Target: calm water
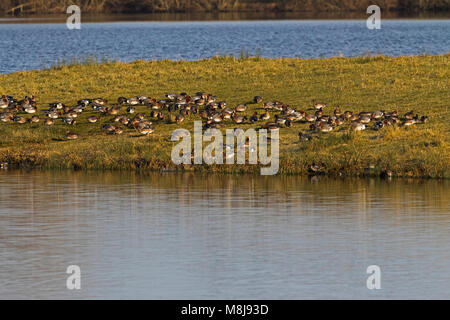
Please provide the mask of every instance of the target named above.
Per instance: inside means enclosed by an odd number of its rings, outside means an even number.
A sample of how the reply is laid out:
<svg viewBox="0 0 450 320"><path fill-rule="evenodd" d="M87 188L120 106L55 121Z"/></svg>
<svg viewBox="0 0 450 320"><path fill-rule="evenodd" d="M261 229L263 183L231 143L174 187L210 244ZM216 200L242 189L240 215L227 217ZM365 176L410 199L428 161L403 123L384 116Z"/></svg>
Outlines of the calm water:
<svg viewBox="0 0 450 320"><path fill-rule="evenodd" d="M0 171L0 298L115 298L226 299L369 298L450 298L450 182L394 180L390 181L314 179L294 177L210 176L177 175L173 174L140 176L116 173L29 173ZM66 267L73 264L80 265L82 272L82 291L74 292L66 290ZM382 289L376 292L366 289L366 267L376 264L382 269Z"/></svg>
<svg viewBox="0 0 450 320"><path fill-rule="evenodd" d="M368 54L384 54L393 56L427 54L441 54L450 52L450 20L382 20L382 30L367 30L366 20L311 20L305 21L293 20L178 22L148 22L86 23L82 24L82 30L68 30L64 24L0 24L0 42L4 50L0 50L0 74L23 70L37 69L50 66L58 60L70 60L74 58L83 58L89 55L104 56L114 60L129 61L140 59L186 59L191 60L227 54L239 55L242 48L254 55L259 54L264 57L293 57L312 58L336 56L356 56Z"/></svg>

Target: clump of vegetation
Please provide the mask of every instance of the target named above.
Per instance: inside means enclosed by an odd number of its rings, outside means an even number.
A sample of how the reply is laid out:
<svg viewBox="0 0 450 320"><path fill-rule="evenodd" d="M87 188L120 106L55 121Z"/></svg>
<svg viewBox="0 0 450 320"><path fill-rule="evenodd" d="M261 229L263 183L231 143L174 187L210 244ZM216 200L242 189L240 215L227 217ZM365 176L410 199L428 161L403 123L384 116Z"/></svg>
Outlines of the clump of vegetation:
<svg viewBox="0 0 450 320"><path fill-rule="evenodd" d="M262 96L265 101L279 100L294 108L306 110L312 107L314 100L327 103L326 113L331 114L336 107L355 112L378 110L397 111L402 115L412 110L429 116L429 122L408 127L385 128L378 131L370 128L362 132L354 133L345 129L326 133L310 133L308 123L297 123L280 131L280 172L286 174L307 174L310 163L320 163L325 173L331 175L377 175L389 169L396 176L450 178L450 120L448 80L450 76L450 55L410 57L378 57L310 59L285 58L271 59L248 57L242 57L218 57L196 61L136 61L132 63L113 62L61 65L46 70L21 72L0 76L0 93L20 97L33 95L37 97L38 113L43 120L49 103L58 101L74 107L81 98L103 97L114 104L120 96L130 97L144 95L162 99L167 92L207 92L216 95L219 100L226 100L231 108L241 103L248 103L246 115L250 117L254 112L263 113L262 105L248 102L256 96ZM58 119L54 126L46 126L42 123L0 123L0 163L6 163L11 167L74 169L157 170L161 169L232 172L259 172L259 167L250 165L177 167L171 162L170 155L174 143L169 139L172 132L179 127L193 131L193 122L201 118L197 115L188 116L182 124L155 121L153 134L146 136L137 135L135 130L126 129L122 135L109 135L101 129L104 124L111 123L113 116L104 116L95 124L88 123L87 117L99 114L90 109L82 114L75 126L69 126ZM79 135L79 139L70 142L66 139L67 129ZM298 131L313 135L310 141L299 141ZM150 113L146 106L136 106L136 112ZM237 127L233 122L226 122L224 129ZM244 129L258 126L248 123L240 126Z"/></svg>
<svg viewBox="0 0 450 320"><path fill-rule="evenodd" d="M82 7L83 12L98 13L104 13L108 12L121 13L166 12L200 12L253 11L287 11L291 12L296 11L300 12L337 11L354 11L365 12L368 6L374 4L372 0L357 1L339 0L222 0L192 0L188 1L170 0L72 0L70 4L76 4ZM375 3L385 11L393 10L398 11L414 12L427 10L432 11L448 11L450 8L449 2L445 0L425 0L421 1L407 0L379 0ZM64 13L69 4L66 0L34 0L35 4L30 7L33 13ZM0 3L0 10L4 12L18 5L33 2L29 0L2 0Z"/></svg>

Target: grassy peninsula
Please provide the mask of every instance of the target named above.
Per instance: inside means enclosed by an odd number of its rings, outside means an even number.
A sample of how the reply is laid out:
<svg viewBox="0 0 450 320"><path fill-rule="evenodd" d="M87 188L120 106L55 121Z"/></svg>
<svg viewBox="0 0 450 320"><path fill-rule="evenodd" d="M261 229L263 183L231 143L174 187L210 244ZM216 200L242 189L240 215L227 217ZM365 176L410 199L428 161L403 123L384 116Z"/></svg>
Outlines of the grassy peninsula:
<svg viewBox="0 0 450 320"><path fill-rule="evenodd" d="M100 128L106 123L111 123L112 116L103 116L97 124L89 124L86 118L97 113L89 108L81 116L75 126L64 124L59 118L53 126L44 125L43 120L49 103L57 101L73 106L82 98L102 97L115 104L119 96L132 97L140 94L162 99L167 92L186 92L192 94L203 91L216 95L218 100L226 100L229 106L250 102L257 94L267 101L279 100L297 109L309 109L313 100L328 103L325 113L331 114L336 107L356 112L377 110L398 111L401 115L412 110L429 117L429 122L408 127L397 126L374 130L372 124L363 132L353 133L344 128L327 133L311 133L313 140L299 142L298 131L308 132L309 124L301 122L280 130L280 174L306 174L310 163L323 163L325 172L330 175L378 175L384 170L392 170L394 176L450 178L450 115L449 104L450 54L440 56L332 58L326 59L279 59L218 57L199 61L138 61L131 63L98 63L63 65L46 70L20 72L0 76L0 93L18 97L36 95L41 123L0 123L0 162L12 167L51 169L106 170L186 170L259 173L259 167L250 165L177 167L170 160L171 149L176 143L170 141L170 135L177 128L193 129L193 120L200 120L199 115L190 115L181 125L155 121L153 134L141 138L134 130L125 128L123 135L109 135ZM261 104L248 104L247 117L256 111L262 113ZM77 133L80 139L72 141L65 139L66 130ZM233 128L238 126L228 120L224 128ZM148 108L140 106L136 111L150 113ZM244 124L239 126L245 129L259 125Z"/></svg>

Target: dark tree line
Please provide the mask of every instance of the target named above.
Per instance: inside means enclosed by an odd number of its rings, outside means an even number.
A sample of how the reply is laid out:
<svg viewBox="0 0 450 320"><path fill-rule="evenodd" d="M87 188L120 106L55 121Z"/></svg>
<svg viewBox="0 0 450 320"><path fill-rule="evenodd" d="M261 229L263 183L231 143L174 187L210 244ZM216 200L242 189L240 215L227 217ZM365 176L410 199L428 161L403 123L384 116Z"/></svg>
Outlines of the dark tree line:
<svg viewBox="0 0 450 320"><path fill-rule="evenodd" d="M78 4L85 12L124 13L163 12L175 12L236 11L299 11L306 12L329 11L356 11L365 10L370 4L377 4L384 10L415 12L422 11L448 11L450 8L450 0L352 0L234 0L36 0L38 11L42 13L63 13L67 7L72 4ZM0 0L0 12L4 12L14 6L32 1L34 0Z"/></svg>

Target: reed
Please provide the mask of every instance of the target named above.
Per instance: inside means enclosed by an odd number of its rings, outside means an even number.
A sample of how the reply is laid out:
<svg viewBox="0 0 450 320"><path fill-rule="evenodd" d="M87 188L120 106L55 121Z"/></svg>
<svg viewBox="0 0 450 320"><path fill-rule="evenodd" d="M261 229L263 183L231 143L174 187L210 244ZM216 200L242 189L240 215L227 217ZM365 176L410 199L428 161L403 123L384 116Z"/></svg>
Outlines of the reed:
<svg viewBox="0 0 450 320"><path fill-rule="evenodd" d="M234 0L191 0L187 1L173 0L74 0L69 2L66 0L2 0L0 3L0 11L5 12L13 7L21 4L34 2L33 13L64 13L69 4L77 4L82 8L83 12L92 13L132 13L155 12L221 12L244 11L315 12L320 12L352 11L365 12L368 6L374 4L372 0L353 1L347 0ZM444 0L379 0L375 3L385 11L417 12L422 11L448 11L450 7L449 1Z"/></svg>

